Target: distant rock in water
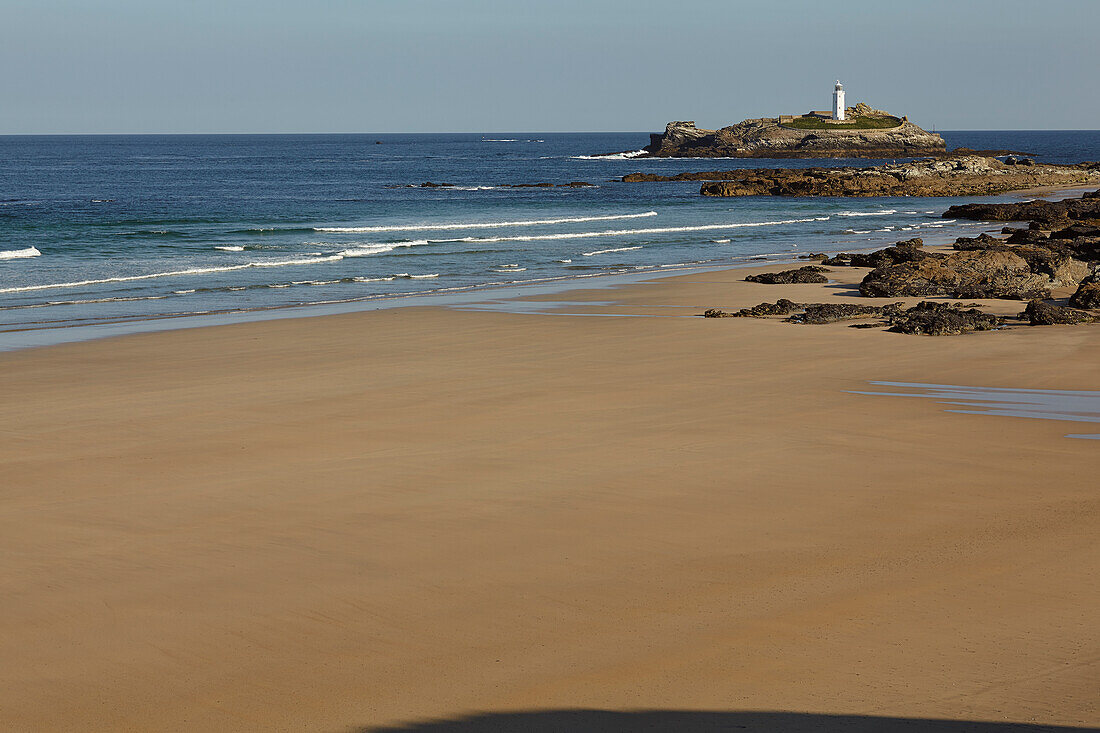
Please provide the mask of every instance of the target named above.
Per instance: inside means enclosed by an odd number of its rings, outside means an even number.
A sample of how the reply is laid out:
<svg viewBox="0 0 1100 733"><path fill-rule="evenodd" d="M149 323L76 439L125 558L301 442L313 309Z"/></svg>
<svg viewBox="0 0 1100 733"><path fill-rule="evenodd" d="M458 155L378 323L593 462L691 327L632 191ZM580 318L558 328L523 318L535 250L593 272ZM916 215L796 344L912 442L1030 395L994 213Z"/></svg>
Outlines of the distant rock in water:
<svg viewBox="0 0 1100 733"><path fill-rule="evenodd" d="M664 133L652 135L644 157L755 158L814 158L849 157L882 158L933 155L945 152L946 144L941 136L926 131L904 118L898 118L865 106L861 109L849 108L849 119L844 122L826 121L813 116L751 119L717 130L698 129L693 121L675 121L667 124Z"/></svg>

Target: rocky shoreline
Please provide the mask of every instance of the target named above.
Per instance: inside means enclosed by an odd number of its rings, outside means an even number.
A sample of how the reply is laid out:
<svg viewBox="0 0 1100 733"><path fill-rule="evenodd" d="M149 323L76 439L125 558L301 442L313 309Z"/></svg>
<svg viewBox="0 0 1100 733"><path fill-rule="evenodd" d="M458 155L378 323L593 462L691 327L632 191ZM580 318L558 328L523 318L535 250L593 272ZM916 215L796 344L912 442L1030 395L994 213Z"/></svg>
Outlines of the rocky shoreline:
<svg viewBox="0 0 1100 733"><path fill-rule="evenodd" d="M1068 186L1100 183L1100 161L1068 165L1036 164L1032 159L1011 157L1003 161L993 157L971 155L956 158L864 167L758 168L734 170L684 173L670 176L632 172L620 180L629 183L690 181L705 181L700 190L701 195L721 197L762 196L835 196L841 197L912 196L934 197L943 196L990 195L1044 186Z"/></svg>
<svg viewBox="0 0 1100 733"><path fill-rule="evenodd" d="M1100 190L1070 200L996 204L973 204L951 207L943 216L986 220L1021 221L1026 214L1031 223L1026 228L1004 228L1005 239L984 235L958 238L949 252L926 251L920 239L909 239L875 252L810 255L821 264L748 276L746 281L764 284L825 283L831 267L863 267L869 270L857 287L864 298L938 298L1027 301L1026 307L1013 318L986 312L980 303L963 305L923 300L909 307L900 301L885 306L796 302L786 299L729 312L709 308L703 315L708 318L785 316L789 323L814 324L877 319L854 327L884 327L895 333L949 335L1002 328L1013 322L1034 326L1090 323L1100 320ZM1055 298L1055 291L1069 293L1068 298Z"/></svg>

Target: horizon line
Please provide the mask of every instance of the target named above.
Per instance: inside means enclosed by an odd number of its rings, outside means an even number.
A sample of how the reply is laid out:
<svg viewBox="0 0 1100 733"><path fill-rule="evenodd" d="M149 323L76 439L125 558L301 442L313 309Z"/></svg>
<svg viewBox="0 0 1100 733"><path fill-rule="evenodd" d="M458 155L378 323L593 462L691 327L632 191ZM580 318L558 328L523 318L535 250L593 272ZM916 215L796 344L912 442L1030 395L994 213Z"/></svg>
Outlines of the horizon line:
<svg viewBox="0 0 1100 733"><path fill-rule="evenodd" d="M281 136L304 135L310 136L339 135L347 136L358 135L368 136L421 135L503 135L507 134L536 135L581 134L651 134L651 130L549 130L535 131L513 130L446 130L410 132L375 131L354 132L348 131L309 132L305 131L259 132L0 132L0 137L58 137L163 136ZM1079 128L957 128L953 129L941 128L936 133L951 132L1100 132L1100 129Z"/></svg>

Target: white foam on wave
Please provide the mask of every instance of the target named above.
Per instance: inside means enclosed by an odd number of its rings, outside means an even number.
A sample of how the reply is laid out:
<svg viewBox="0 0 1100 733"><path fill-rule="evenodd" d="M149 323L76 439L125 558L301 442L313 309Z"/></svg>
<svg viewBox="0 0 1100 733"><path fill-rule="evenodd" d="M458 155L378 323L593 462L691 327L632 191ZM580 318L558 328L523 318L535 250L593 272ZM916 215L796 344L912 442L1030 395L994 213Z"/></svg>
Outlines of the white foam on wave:
<svg viewBox="0 0 1100 733"><path fill-rule="evenodd" d="M411 241L391 243L376 243L372 244L368 243L351 248L343 250L337 253L339 256L352 258L368 256L387 253L399 248L405 248L422 245L429 244L429 240L411 240ZM306 243L316 245L323 243Z"/></svg>
<svg viewBox="0 0 1100 733"><path fill-rule="evenodd" d="M606 155L602 155L588 156L584 155L578 156L570 156L573 160L626 160L640 157L647 154L647 151L643 149L638 150Z"/></svg>
<svg viewBox="0 0 1100 733"><path fill-rule="evenodd" d="M848 217L884 216L897 213L897 211L892 209L887 210L883 210L871 212L844 211L836 213L835 216Z"/></svg>
<svg viewBox="0 0 1100 733"><path fill-rule="evenodd" d="M491 269L492 272L504 274L509 273L523 272L528 269L524 267L504 267L499 269Z"/></svg>
<svg viewBox="0 0 1100 733"><path fill-rule="evenodd" d="M542 241L604 237L691 232L753 227L773 226L816 221L815 217L798 219L715 224L689 226L586 232L560 233L540 235L519 235L500 237L465 237L456 241L476 243L489 243L509 241Z"/></svg>
<svg viewBox="0 0 1100 733"><path fill-rule="evenodd" d="M36 247L32 246L27 248L16 250L0 251L0 260L21 259L40 256L42 254Z"/></svg>
<svg viewBox="0 0 1100 733"><path fill-rule="evenodd" d="M732 240L725 238L723 239L715 239L711 241L714 243L723 244L728 243Z"/></svg>
<svg viewBox="0 0 1100 733"><path fill-rule="evenodd" d="M413 279L430 279L439 277L438 273L425 274L415 275L407 273L397 273L393 275L394 278Z"/></svg>
<svg viewBox="0 0 1100 733"><path fill-rule="evenodd" d="M626 247L604 249L591 252L582 253L585 257L609 253L629 251L642 249L642 246L632 246Z"/></svg>
<svg viewBox="0 0 1100 733"><path fill-rule="evenodd" d="M225 245L223 246L215 246L214 249L223 251L232 252L240 252L245 250L245 246L233 245Z"/></svg>
<svg viewBox="0 0 1100 733"><path fill-rule="evenodd" d="M305 259L262 261L217 267L199 267L139 275L112 277L69 282L4 288L0 288L0 293L25 292L124 282L140 281L159 278L227 272L252 268L269 268L309 264L342 260L343 256L338 254L325 257Z"/></svg>
<svg viewBox="0 0 1100 733"><path fill-rule="evenodd" d="M518 139L497 139L483 138L482 141L485 142L518 142Z"/></svg>
<svg viewBox="0 0 1100 733"><path fill-rule="evenodd" d="M641 213L578 217L565 217L561 218L495 222L460 222L440 224L418 224L341 227L315 227L314 231L334 233L356 233L406 231L437 231L479 228L496 228L518 226L532 226L618 220L650 217L659 215L655 210Z"/></svg>

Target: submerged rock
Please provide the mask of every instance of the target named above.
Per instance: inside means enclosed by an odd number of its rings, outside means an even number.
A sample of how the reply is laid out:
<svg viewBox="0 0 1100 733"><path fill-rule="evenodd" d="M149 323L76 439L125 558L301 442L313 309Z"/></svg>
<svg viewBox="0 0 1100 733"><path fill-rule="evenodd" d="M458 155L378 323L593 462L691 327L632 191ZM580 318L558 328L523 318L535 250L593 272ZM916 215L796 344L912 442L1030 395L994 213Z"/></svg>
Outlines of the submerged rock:
<svg viewBox="0 0 1100 733"><path fill-rule="evenodd" d="M1060 306L1038 300L1032 300L1018 317L1027 319L1032 326L1043 325L1071 325L1094 322L1097 317L1085 311Z"/></svg>
<svg viewBox="0 0 1100 733"><path fill-rule="evenodd" d="M956 305L923 301L912 308L901 310L889 317L890 331L898 333L932 335L956 335L974 331L992 330L1004 324L1004 319L983 312L977 308L966 309Z"/></svg>
<svg viewBox="0 0 1100 733"><path fill-rule="evenodd" d="M809 265L797 269L787 270L779 272L750 275L745 278L746 281L767 284L789 284L826 283L829 279L819 273L830 271L826 268L814 265Z"/></svg>

